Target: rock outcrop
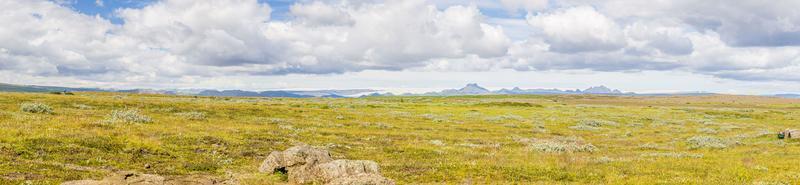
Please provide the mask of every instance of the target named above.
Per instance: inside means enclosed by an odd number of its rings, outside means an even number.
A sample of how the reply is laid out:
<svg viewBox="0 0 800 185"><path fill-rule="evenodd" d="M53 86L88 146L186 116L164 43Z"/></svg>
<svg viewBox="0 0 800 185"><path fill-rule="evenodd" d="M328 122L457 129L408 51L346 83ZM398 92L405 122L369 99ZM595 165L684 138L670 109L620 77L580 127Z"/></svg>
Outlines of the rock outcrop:
<svg viewBox="0 0 800 185"><path fill-rule="evenodd" d="M332 160L330 152L305 145L290 148L282 152L276 151L272 152L262 164L259 169L260 172L270 173L281 172L287 173L290 184L313 184L344 185L392 185L396 183L384 177L380 174L378 164L372 161L358 160Z"/></svg>

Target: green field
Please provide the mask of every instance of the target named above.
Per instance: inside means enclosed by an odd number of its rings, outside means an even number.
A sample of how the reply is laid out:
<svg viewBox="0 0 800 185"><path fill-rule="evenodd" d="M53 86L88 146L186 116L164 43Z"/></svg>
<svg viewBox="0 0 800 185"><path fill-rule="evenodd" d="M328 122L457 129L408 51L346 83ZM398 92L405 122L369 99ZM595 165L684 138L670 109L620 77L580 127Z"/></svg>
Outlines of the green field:
<svg viewBox="0 0 800 185"><path fill-rule="evenodd" d="M119 170L130 170L167 176L202 175L236 179L243 184L282 184L284 175L256 173L260 162L272 151L285 149L299 143L305 143L330 150L334 158L373 160L380 163L382 174L402 184L800 184L800 141L777 139L776 132L788 128L800 128L800 100L747 96L627 97L575 95L549 96L376 97L335 99L237 98L146 95L110 93L78 93L71 95L24 93L0 93L0 184L57 184L66 180L98 179ZM53 109L49 112L37 113L23 111L23 103L42 103Z"/></svg>

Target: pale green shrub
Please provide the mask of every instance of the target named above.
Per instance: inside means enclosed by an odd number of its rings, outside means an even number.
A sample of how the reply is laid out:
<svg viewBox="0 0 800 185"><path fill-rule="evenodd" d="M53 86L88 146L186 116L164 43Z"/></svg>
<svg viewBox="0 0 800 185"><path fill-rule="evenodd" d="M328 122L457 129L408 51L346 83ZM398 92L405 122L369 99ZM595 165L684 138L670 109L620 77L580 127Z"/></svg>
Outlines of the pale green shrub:
<svg viewBox="0 0 800 185"><path fill-rule="evenodd" d="M25 112L34 113L49 114L53 113L53 108L45 104L41 103L22 103L20 106L22 111Z"/></svg>
<svg viewBox="0 0 800 185"><path fill-rule="evenodd" d="M78 109L85 110L93 109L94 107L88 105L82 104L73 104L73 107Z"/></svg>
<svg viewBox="0 0 800 185"><path fill-rule="evenodd" d="M640 156L645 157L654 157L673 158L702 158L703 154L682 153L667 152L665 153L649 153L643 154Z"/></svg>
<svg viewBox="0 0 800 185"><path fill-rule="evenodd" d="M148 123L153 122L151 118L142 114L137 110L133 109L129 109L125 110L116 110L112 111L112 112L106 120L106 122L113 123L117 123L121 122L126 123Z"/></svg>
<svg viewBox="0 0 800 185"><path fill-rule="evenodd" d="M618 126L619 124L615 122L611 121L603 120L580 120L576 125L568 127L571 129L577 130L592 131L596 131L601 129L601 127L606 126Z"/></svg>
<svg viewBox="0 0 800 185"><path fill-rule="evenodd" d="M185 112L177 113L175 114L186 119L190 120L199 121L206 120L206 116L205 113L201 112L192 111L190 112Z"/></svg>
<svg viewBox="0 0 800 185"><path fill-rule="evenodd" d="M701 128L697 130L699 131L698 132L702 133L711 134L717 134L718 132L718 131L712 128Z"/></svg>
<svg viewBox="0 0 800 185"><path fill-rule="evenodd" d="M532 139L520 139L517 141L528 144L529 149L541 152L552 153L561 153L568 152L566 153L583 152L593 152L597 150L595 146L590 143L583 143L580 139L574 138L566 138L544 139Z"/></svg>
<svg viewBox="0 0 800 185"><path fill-rule="evenodd" d="M583 125L574 125L576 126L571 126L568 128L575 130L592 131L596 131L601 129L599 127L595 127Z"/></svg>
<svg viewBox="0 0 800 185"><path fill-rule="evenodd" d="M687 143L689 144L689 148L693 149L704 148L708 148L721 149L726 148L733 144L735 144L730 141L728 141L717 137L711 136L695 136L687 139Z"/></svg>

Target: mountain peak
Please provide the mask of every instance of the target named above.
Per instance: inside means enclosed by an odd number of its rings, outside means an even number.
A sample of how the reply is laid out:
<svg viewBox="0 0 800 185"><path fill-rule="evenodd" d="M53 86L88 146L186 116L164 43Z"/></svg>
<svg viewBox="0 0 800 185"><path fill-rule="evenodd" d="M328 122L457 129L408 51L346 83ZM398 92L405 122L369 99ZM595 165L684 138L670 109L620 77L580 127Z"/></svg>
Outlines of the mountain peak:
<svg viewBox="0 0 800 185"><path fill-rule="evenodd" d="M460 89L459 88L459 92L463 94L486 94L492 92L487 89L478 85L477 83L469 83L464 87Z"/></svg>
<svg viewBox="0 0 800 185"><path fill-rule="evenodd" d="M446 90L442 91L442 94L459 95L466 95L485 94L489 94L492 92L491 91L485 88L480 86L476 83L470 83L465 86L465 87L458 89L454 89Z"/></svg>
<svg viewBox="0 0 800 185"><path fill-rule="evenodd" d="M481 87L476 83L469 83L464 87L472 87L483 88Z"/></svg>
<svg viewBox="0 0 800 185"><path fill-rule="evenodd" d="M599 86L596 86L588 88L582 91L583 93L590 94L622 94L622 92L618 90L614 89L613 90L603 85Z"/></svg>

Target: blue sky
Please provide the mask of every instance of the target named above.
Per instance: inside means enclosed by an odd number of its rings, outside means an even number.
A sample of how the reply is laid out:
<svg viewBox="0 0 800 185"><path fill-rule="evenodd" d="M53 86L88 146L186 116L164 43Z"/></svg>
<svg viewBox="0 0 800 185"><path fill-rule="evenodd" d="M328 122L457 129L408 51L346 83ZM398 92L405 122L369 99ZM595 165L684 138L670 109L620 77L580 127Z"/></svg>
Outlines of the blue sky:
<svg viewBox="0 0 800 185"><path fill-rule="evenodd" d="M475 81L491 88L551 88L574 89L597 85L607 85L627 91L706 91L745 94L800 93L800 16L794 7L800 7L800 1L790 0L763 1L744 0L733 3L723 0L696 1L688 0L654 1L622 0L411 0L395 1L373 0L309 0L297 1L221 0L207 1L185 0L7 0L0 3L2 25L17 25L0 31L0 82L29 84L116 88L200 88L257 90L282 89L376 88L403 91L451 88Z"/></svg>
<svg viewBox="0 0 800 185"><path fill-rule="evenodd" d="M99 15L110 20L116 24L122 24L122 20L114 16L114 11L118 9L127 8L141 8L156 1L157 0L76 0L51 0L55 2L66 2L65 5L70 7L81 13L89 15ZM298 1L293 0L257 0L261 3L268 3L272 9L271 15L273 19L280 20L287 20L290 16L289 11L289 7ZM507 18L523 18L526 13L510 13L509 11L499 8L492 8L480 7L483 14L490 17Z"/></svg>

